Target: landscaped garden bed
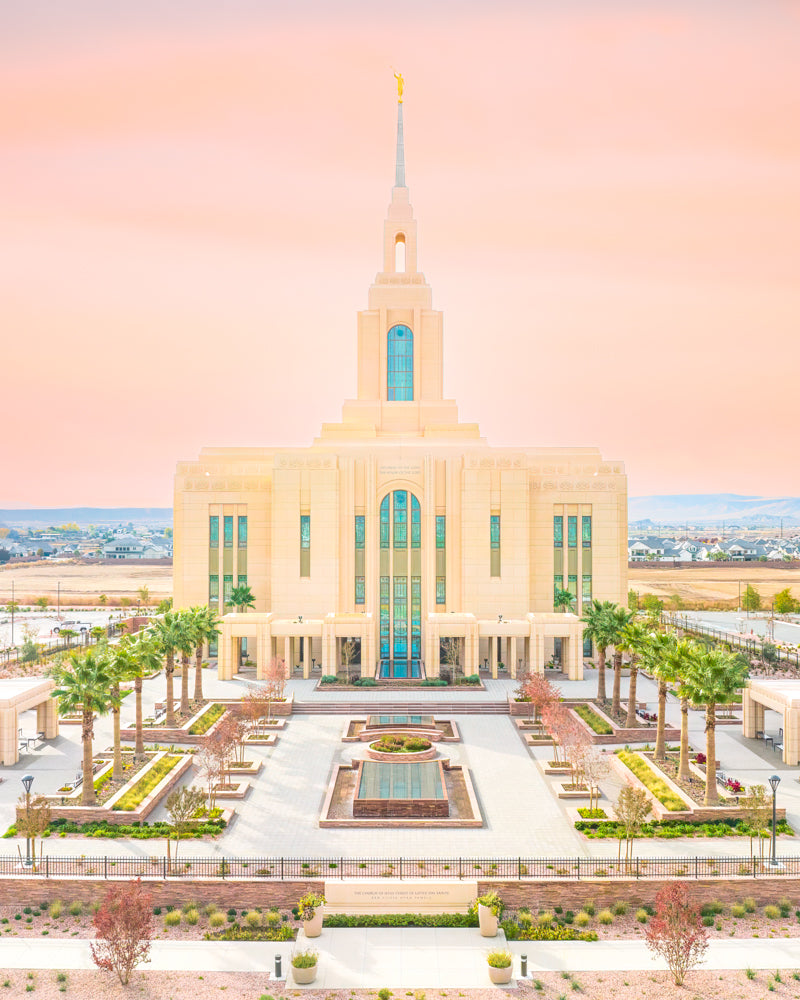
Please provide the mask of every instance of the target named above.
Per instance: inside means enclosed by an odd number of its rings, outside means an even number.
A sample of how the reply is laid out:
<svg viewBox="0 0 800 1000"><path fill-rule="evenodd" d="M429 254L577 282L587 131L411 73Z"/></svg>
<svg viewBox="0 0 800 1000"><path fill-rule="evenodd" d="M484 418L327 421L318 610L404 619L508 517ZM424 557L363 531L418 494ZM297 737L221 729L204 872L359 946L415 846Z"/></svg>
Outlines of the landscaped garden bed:
<svg viewBox="0 0 800 1000"><path fill-rule="evenodd" d="M616 716L612 714L610 701L601 703L595 700L583 701L570 701L566 699L562 702L566 707L572 710L585 728L593 744L636 743L653 741L656 729L655 723L645 723L638 717L632 728L626 725L627 711L621 710ZM666 740L676 740L680 738L680 730L667 725L664 731Z"/></svg>
<svg viewBox="0 0 800 1000"><path fill-rule="evenodd" d="M643 838L674 839L684 837L756 837L757 833L752 831L743 818L732 818L727 817L712 821L682 819L672 819L654 820L643 824L640 832L637 836ZM616 820L581 820L575 823L575 829L589 838L608 838L617 840L624 835L624 826ZM777 834L793 836L794 832L785 819L779 819ZM745 870L739 873L745 875L750 873L745 865ZM640 865L646 865L646 859L640 859ZM695 874L687 871L681 874ZM720 874L713 871L709 874Z"/></svg>
<svg viewBox="0 0 800 1000"><path fill-rule="evenodd" d="M435 759L438 750L429 740L419 736L393 733L386 733L378 740L369 744L367 748L367 754L370 759L380 761L422 761Z"/></svg>
<svg viewBox="0 0 800 1000"><path fill-rule="evenodd" d="M600 716L592 706L588 705L576 705L573 710L584 722L588 724L595 734L602 735L609 735L613 733L613 726L607 720Z"/></svg>
<svg viewBox="0 0 800 1000"><path fill-rule="evenodd" d="M691 809L691 804L684 799L678 792L644 757L635 752L620 750L615 755L616 759L635 776L642 785L670 812L684 812Z"/></svg>

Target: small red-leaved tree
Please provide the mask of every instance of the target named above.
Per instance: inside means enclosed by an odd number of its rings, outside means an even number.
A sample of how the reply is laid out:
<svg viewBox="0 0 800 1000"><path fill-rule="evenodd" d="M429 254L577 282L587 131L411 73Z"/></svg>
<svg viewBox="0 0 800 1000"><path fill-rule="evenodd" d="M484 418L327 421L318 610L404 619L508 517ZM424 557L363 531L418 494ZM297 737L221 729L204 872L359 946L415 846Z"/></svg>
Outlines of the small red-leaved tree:
<svg viewBox="0 0 800 1000"><path fill-rule="evenodd" d="M675 882L665 886L656 896L656 914L651 919L645 931L646 943L651 950L665 960L676 985L682 985L687 972L703 959L708 943L708 931L702 924L700 912L697 908L690 905L685 883Z"/></svg>
<svg viewBox="0 0 800 1000"><path fill-rule="evenodd" d="M563 734L569 723L567 711L563 703L557 701L546 704L542 712L542 721L553 742L554 763L559 762L559 745L563 745Z"/></svg>
<svg viewBox="0 0 800 1000"><path fill-rule="evenodd" d="M547 705L559 702L559 690L541 673L526 673L521 676L517 695L529 701L531 708L531 720L540 720L543 712Z"/></svg>
<svg viewBox="0 0 800 1000"><path fill-rule="evenodd" d="M111 886L93 920L97 939L90 944L93 961L103 971L116 972L122 985L127 985L131 974L137 964L148 961L154 930L154 922L152 910L152 896L141 887L141 880L122 882Z"/></svg>

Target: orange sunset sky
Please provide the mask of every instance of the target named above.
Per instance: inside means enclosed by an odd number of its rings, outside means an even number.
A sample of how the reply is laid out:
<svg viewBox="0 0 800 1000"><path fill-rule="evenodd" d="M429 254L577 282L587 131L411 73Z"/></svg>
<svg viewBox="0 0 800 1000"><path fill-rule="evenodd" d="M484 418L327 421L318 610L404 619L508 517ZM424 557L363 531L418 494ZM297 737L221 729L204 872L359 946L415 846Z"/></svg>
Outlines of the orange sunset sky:
<svg viewBox="0 0 800 1000"><path fill-rule="evenodd" d="M708 492L800 495L794 427L800 348L800 3L784 0L566 0L562 2L363 2L152 0L123 4L97 0L9 0L0 7L0 364L2 372L0 505L171 505L173 465L207 445L307 444L355 391L356 319L380 261L382 224L393 183L396 66L406 75L405 130L408 187L420 228L420 265L445 316L445 391L493 445L593 445L628 466L630 494Z"/></svg>

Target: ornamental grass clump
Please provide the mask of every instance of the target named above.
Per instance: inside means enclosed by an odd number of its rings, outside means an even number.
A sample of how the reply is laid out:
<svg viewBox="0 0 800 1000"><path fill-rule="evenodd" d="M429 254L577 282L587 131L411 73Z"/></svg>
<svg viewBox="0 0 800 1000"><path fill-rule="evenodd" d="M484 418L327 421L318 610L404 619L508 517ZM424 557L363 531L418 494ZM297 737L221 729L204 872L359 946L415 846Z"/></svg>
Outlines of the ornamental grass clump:
<svg viewBox="0 0 800 1000"><path fill-rule="evenodd" d="M590 923L591 919L590 915L585 911L580 911L575 915L574 922L578 927L586 927Z"/></svg>
<svg viewBox="0 0 800 1000"><path fill-rule="evenodd" d="M192 926L197 924L199 920L199 912L195 909L190 909L184 913L184 918L185 923Z"/></svg>
<svg viewBox="0 0 800 1000"><path fill-rule="evenodd" d="M318 953L312 949L308 949L304 951L295 952L292 956L291 963L294 968L312 968L317 965L318 959Z"/></svg>
<svg viewBox="0 0 800 1000"><path fill-rule="evenodd" d="M765 917L772 920L776 919L780 917L780 910L778 906L771 904L765 906L763 912Z"/></svg>
<svg viewBox="0 0 800 1000"><path fill-rule="evenodd" d="M487 962L490 967L503 969L511 966L513 959L510 951L497 949L489 952L487 956Z"/></svg>
<svg viewBox="0 0 800 1000"><path fill-rule="evenodd" d="M174 910L167 913L164 918L164 925L167 927L174 927L180 925L181 921L181 912L177 910Z"/></svg>
<svg viewBox="0 0 800 1000"><path fill-rule="evenodd" d="M646 910L640 908L637 910L635 916L638 923L646 924L649 918L649 916Z"/></svg>
<svg viewBox="0 0 800 1000"><path fill-rule="evenodd" d="M219 911L214 911L209 915L208 922L210 927L214 928L218 928L222 926L226 923L226 915Z"/></svg>
<svg viewBox="0 0 800 1000"><path fill-rule="evenodd" d="M61 901L57 900L50 904L48 908L49 916L53 919L57 919L61 916L63 909L63 905Z"/></svg>
<svg viewBox="0 0 800 1000"><path fill-rule="evenodd" d="M745 915L746 911L744 906L740 903L736 903L731 906L731 913L734 918L741 918Z"/></svg>
<svg viewBox="0 0 800 1000"><path fill-rule="evenodd" d="M248 926L252 928L260 927L262 923L262 918L260 913L254 909L247 912L245 917L245 921Z"/></svg>
<svg viewBox="0 0 800 1000"><path fill-rule="evenodd" d="M603 925L611 925L614 921L614 916L610 909L604 909L599 912L597 918L599 923Z"/></svg>

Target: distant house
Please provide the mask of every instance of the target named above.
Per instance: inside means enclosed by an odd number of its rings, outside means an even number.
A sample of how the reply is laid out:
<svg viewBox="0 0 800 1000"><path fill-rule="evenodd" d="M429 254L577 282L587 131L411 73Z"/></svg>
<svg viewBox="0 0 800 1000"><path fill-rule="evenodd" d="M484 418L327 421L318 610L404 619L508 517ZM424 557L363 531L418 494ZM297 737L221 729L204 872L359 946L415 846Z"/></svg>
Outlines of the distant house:
<svg viewBox="0 0 800 1000"><path fill-rule="evenodd" d="M128 535L119 535L103 547L103 557L110 559L156 559L168 557L168 552L166 547L157 546L151 541Z"/></svg>

